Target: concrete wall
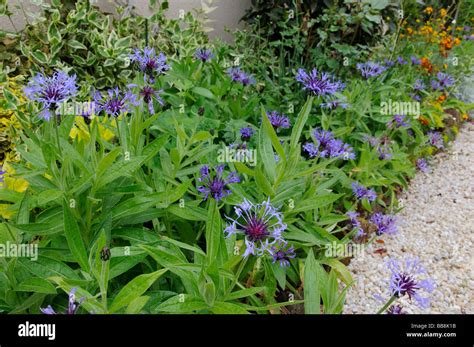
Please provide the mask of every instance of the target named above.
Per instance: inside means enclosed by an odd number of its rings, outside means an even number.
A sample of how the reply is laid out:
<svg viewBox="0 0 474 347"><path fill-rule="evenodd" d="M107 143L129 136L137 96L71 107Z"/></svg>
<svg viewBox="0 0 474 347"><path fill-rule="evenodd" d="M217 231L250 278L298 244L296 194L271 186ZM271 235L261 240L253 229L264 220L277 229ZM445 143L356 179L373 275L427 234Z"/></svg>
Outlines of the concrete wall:
<svg viewBox="0 0 474 347"><path fill-rule="evenodd" d="M230 40L232 36L224 32L225 28L236 28L242 25L239 21L246 9L250 6L251 0L212 0L211 7L218 7L208 17L213 21L208 24L215 30L209 33L209 37L220 37L226 40ZM37 12L38 8L33 3L39 0L8 0L10 11L14 12L12 19L13 25L8 17L0 16L0 29L9 31L21 30L25 24L25 18L23 10L27 13L32 12ZM191 11L197 8L201 8L201 3L209 4L210 0L169 0L170 7L166 14L171 18L177 18L179 14L180 10ZM148 8L149 0L132 0L126 1L122 0L121 3L129 3L135 7L137 12L145 16L150 14ZM105 12L114 13L114 1L110 0L95 0L96 4Z"/></svg>

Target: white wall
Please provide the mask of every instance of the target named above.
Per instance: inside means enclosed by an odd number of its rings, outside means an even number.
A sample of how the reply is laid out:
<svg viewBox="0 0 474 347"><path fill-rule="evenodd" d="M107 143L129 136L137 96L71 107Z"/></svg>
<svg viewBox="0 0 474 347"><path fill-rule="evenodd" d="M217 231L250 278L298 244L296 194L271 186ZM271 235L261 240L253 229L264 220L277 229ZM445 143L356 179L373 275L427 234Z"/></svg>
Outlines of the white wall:
<svg viewBox="0 0 474 347"><path fill-rule="evenodd" d="M211 37L220 37L226 40L230 40L231 36L224 32L225 27L232 28L241 27L239 21L245 11L250 5L250 0L212 0L212 7L218 7L209 16L212 22L208 25L214 29L209 35ZM9 31L21 30L25 25L25 18L22 8L27 12L33 12L38 10L36 6L31 3L39 0L8 0L10 11L15 12L12 16L13 25L7 17L0 17L0 29ZM169 0L170 7L166 14L172 18L177 18L180 10L189 11L193 9L201 7L201 2L209 3L209 0ZM145 16L150 14L148 7L149 0L130 0L130 4L134 5L137 12ZM113 13L115 8L112 0L96 0L97 5L105 12ZM122 3L127 2L122 0Z"/></svg>

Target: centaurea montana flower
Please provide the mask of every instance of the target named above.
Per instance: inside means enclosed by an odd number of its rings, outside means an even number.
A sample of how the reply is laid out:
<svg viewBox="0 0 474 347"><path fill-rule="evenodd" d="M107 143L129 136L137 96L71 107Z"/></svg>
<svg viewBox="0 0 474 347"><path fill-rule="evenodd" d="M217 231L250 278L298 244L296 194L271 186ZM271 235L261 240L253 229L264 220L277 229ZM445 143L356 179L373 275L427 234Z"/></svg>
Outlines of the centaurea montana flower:
<svg viewBox="0 0 474 347"><path fill-rule="evenodd" d="M153 82L154 78L162 74L170 69L169 65L167 65L167 57L162 53L156 54L154 48L146 47L143 50L135 49L134 52L130 57L131 61L136 62L140 70Z"/></svg>
<svg viewBox="0 0 474 347"><path fill-rule="evenodd" d="M427 162L424 158L419 158L418 160L417 158L416 164L419 170L424 173L429 173L431 171Z"/></svg>
<svg viewBox="0 0 474 347"><path fill-rule="evenodd" d="M360 222L358 218L359 217L359 213L355 211L350 211L345 214L349 217L353 229L357 230L356 231L355 237L360 237L364 235L365 234Z"/></svg>
<svg viewBox="0 0 474 347"><path fill-rule="evenodd" d="M272 263L274 263L278 262L281 268L282 267L289 267L290 265L290 259L294 259L296 255L294 251L294 247L292 246L288 246L286 242L280 241L277 246L273 246L269 249L269 253L272 255L273 259Z"/></svg>
<svg viewBox="0 0 474 347"><path fill-rule="evenodd" d="M255 131L253 128L249 127L245 127L240 129L241 139L243 141L249 141L252 136L255 132Z"/></svg>
<svg viewBox="0 0 474 347"><path fill-rule="evenodd" d="M417 91L421 91L425 89L426 87L425 83L421 79L417 79L414 84L413 87L414 90Z"/></svg>
<svg viewBox="0 0 474 347"><path fill-rule="evenodd" d="M379 155L379 159L384 160L391 160L393 156L392 150L389 144L390 143L384 142L377 146L377 151Z"/></svg>
<svg viewBox="0 0 474 347"><path fill-rule="evenodd" d="M397 63L401 65L403 65L407 64L407 62L403 57L399 56L397 58Z"/></svg>
<svg viewBox="0 0 474 347"><path fill-rule="evenodd" d="M251 75L248 74L243 71L238 67L232 67L227 70L227 74L231 77L232 81L241 83L245 86L253 84L255 84L255 78Z"/></svg>
<svg viewBox="0 0 474 347"><path fill-rule="evenodd" d="M455 82L455 79L451 76L447 74L442 72L438 72L436 76L437 79L431 81L431 87L435 90L444 91L449 87L453 86Z"/></svg>
<svg viewBox="0 0 474 347"><path fill-rule="evenodd" d="M68 74L62 71L56 71L52 76L48 76L39 73L34 76L23 90L27 98L42 104L42 109L39 115L42 118L48 121L54 113L57 105L76 95L77 94L76 75L69 76Z"/></svg>
<svg viewBox="0 0 474 347"><path fill-rule="evenodd" d="M347 109L349 105L348 103L342 100L332 99L334 100L329 100L320 104L321 109L322 108L331 110L336 108L340 107L343 109Z"/></svg>
<svg viewBox="0 0 474 347"><path fill-rule="evenodd" d="M80 305L84 300L84 298L82 298L78 301L76 301L76 297L75 294L77 289L76 288L72 288L69 294L67 311L64 313L70 315L76 314L77 310L78 310ZM57 314L51 306L49 304L47 308L40 308L41 312L48 315L53 315Z"/></svg>
<svg viewBox="0 0 474 347"><path fill-rule="evenodd" d="M205 63L206 62L207 62L214 58L214 55L211 50L203 48L198 48L195 53L194 55L196 59L198 59Z"/></svg>
<svg viewBox="0 0 474 347"><path fill-rule="evenodd" d="M205 165L201 168L200 173L201 176L197 180L203 184L196 188L200 193L204 195L204 200L208 199L209 195L217 201L221 200L232 193L232 191L226 185L234 183L239 183L240 179L236 172L230 172L225 178L223 172L224 172L225 164L216 166L214 175L212 174L208 165Z"/></svg>
<svg viewBox="0 0 474 347"><path fill-rule="evenodd" d="M427 278L427 274L426 271L420 263L418 258L408 259L403 262L391 259L387 261L387 267L391 274L389 280L389 291L390 295L399 298L407 295L410 300L414 299L416 304L422 308L426 308L429 306L430 300L428 296L421 295L422 291L430 293L434 290L434 285L431 279Z"/></svg>
<svg viewBox="0 0 474 347"><path fill-rule="evenodd" d="M378 76L379 75L387 69L386 67L380 64L370 61L369 61L365 63L358 63L356 66L357 68L365 79L367 79Z"/></svg>
<svg viewBox="0 0 474 347"><path fill-rule="evenodd" d="M376 192L372 189L367 188L364 186L356 182L353 182L351 186L353 191L354 196L359 200L363 199L367 199L370 202L376 200L377 196Z"/></svg>
<svg viewBox="0 0 474 347"><path fill-rule="evenodd" d="M359 63L356 65L357 69L361 72L362 76L367 79L378 76L386 70L386 67L380 64L375 62L369 61L370 62L363 63Z"/></svg>
<svg viewBox="0 0 474 347"><path fill-rule="evenodd" d="M428 142L430 145L435 147L439 149L443 149L444 147L444 141L442 136L441 133L434 131L430 131L427 133L428 137Z"/></svg>
<svg viewBox="0 0 474 347"><path fill-rule="evenodd" d="M313 69L309 74L303 69L299 67L296 77L297 81L303 84L303 89L311 92L317 96L323 96L332 95L339 91L343 90L345 88L345 84L337 80L333 77L327 73L323 72L320 73L317 69Z"/></svg>
<svg viewBox="0 0 474 347"><path fill-rule="evenodd" d="M116 87L116 88L108 90L106 94L102 94L97 91L94 95L94 100L96 107L97 114L102 111L111 116L118 117L120 114L129 112L133 106L137 106L138 102L135 94L128 90L124 92L120 90Z"/></svg>
<svg viewBox="0 0 474 347"><path fill-rule="evenodd" d="M270 203L270 199L261 203L255 204L245 199L242 203L234 207L236 218L231 218L227 216L230 222L224 230L228 237L235 234L243 234L245 238L246 249L243 255L245 257L251 255L262 256L266 253L272 255L271 248L285 241L282 234L286 230L287 226L283 221L283 214Z"/></svg>
<svg viewBox="0 0 474 347"><path fill-rule="evenodd" d="M388 314L397 315L406 314L406 313L401 306L397 304L398 305L392 305L388 308L386 313Z"/></svg>
<svg viewBox="0 0 474 347"><path fill-rule="evenodd" d="M387 214L383 214L379 212L373 214L370 219L370 222L376 226L378 235L385 234L393 234L397 232L398 230L396 224L396 217L392 215Z"/></svg>
<svg viewBox="0 0 474 347"><path fill-rule="evenodd" d="M312 158L318 156L324 158L333 158L340 157L346 160L351 159L355 159L355 154L353 148L349 144L345 143L341 140L335 139L333 133L329 131L318 128L313 130L312 134L316 140L316 144L307 143L303 145L303 151L307 153Z"/></svg>
<svg viewBox="0 0 474 347"><path fill-rule="evenodd" d="M6 171L5 172L1 166L0 169L0 183L4 183L4 178L3 176L5 175Z"/></svg>
<svg viewBox="0 0 474 347"><path fill-rule="evenodd" d="M285 129L290 127L290 122L288 117L287 116L276 111L272 111L270 112L266 112L266 114L269 120L273 127L277 132L281 129Z"/></svg>
<svg viewBox="0 0 474 347"><path fill-rule="evenodd" d="M387 123L387 127L390 129L395 128L406 127L410 126L410 123L406 121L406 115L403 115L395 114L392 119Z"/></svg>

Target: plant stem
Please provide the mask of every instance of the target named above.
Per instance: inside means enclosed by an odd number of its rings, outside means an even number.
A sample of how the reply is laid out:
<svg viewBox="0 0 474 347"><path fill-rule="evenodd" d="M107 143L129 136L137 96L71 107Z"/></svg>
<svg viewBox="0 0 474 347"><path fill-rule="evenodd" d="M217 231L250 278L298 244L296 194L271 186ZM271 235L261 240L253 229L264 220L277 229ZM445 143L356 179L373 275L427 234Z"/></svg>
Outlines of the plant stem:
<svg viewBox="0 0 474 347"><path fill-rule="evenodd" d="M60 124L59 122L59 118L56 117L55 122L55 132L57 144L58 149L60 157L62 158L62 153L60 143L59 132L58 128Z"/></svg>
<svg viewBox="0 0 474 347"><path fill-rule="evenodd" d="M387 302L377 313L377 314L381 314L386 311L389 307L397 298L397 297L393 295L394 296L391 296L389 300Z"/></svg>

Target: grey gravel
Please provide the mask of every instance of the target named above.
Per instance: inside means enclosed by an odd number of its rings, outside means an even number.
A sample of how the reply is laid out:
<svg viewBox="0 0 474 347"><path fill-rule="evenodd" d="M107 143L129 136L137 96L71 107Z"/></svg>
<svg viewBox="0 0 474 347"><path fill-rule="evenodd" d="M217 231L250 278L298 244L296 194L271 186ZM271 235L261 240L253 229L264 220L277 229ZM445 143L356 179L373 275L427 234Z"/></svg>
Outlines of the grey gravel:
<svg viewBox="0 0 474 347"><path fill-rule="evenodd" d="M419 172L411 182L408 190L402 194L404 209L397 215L399 231L396 235L384 235L380 237L385 243L373 243L367 246L362 254L352 260L349 268L356 282L348 291L344 313L375 313L383 305L373 296L386 294L386 281L389 275L384 262L387 257L401 259L418 257L435 283L437 288L431 295L432 300L430 308L420 309L406 298L401 302L407 313L474 313L474 180L474 124L468 123L463 126L457 138L445 152L435 156L432 162L432 172L427 174ZM374 251L385 248L387 253Z"/></svg>

